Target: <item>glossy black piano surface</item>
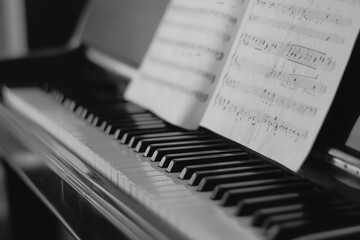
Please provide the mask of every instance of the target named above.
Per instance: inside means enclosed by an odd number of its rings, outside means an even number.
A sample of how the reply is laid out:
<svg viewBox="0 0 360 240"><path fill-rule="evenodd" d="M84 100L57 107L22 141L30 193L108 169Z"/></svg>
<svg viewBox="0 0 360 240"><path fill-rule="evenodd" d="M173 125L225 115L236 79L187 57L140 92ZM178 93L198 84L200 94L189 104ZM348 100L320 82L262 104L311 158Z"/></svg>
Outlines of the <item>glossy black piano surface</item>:
<svg viewBox="0 0 360 240"><path fill-rule="evenodd" d="M102 48L91 29L84 35L84 42L75 48L65 49L61 52L0 62L1 77L7 87L37 87L53 102L66 108L69 114L80 119L89 127L98 129L100 134L114 135L114 141L128 151L131 156L138 156L165 175L184 187L184 192L190 191L215 207L216 211L238 223L239 232L243 231L245 239L287 239L314 233L310 239L319 239L315 233L325 231L324 239L357 239L360 235L360 179L356 174L334 166L333 157L327 153L330 148L344 150L360 162L358 152L345 147L345 143L359 115L359 108L347 108L343 106L359 102L356 64L359 54L359 40L356 45L336 98L310 156L298 174L294 173L234 143L226 141L204 129L194 132L188 132L170 125L143 109L123 100L121 96L129 78L109 70L109 66L89 53L101 54L110 53L111 43ZM163 214L143 204L139 199L114 184L111 178L90 164L72 149L35 123L5 104L0 107L1 152L4 164L14 181L22 181L30 188L75 237L87 239L183 239L196 236L197 232L189 229L189 236L184 228L179 228ZM143 41L143 50L131 55L129 45L109 54L116 57L125 56L121 61L131 61L130 66L137 66L147 46ZM128 9L147 1L136 0ZM177 198L175 190L173 198L167 191L170 201ZM156 26L158 19L152 19L152 27ZM93 6L99 7L100 1L95 1ZM165 2L158 2L164 10ZM360 165L356 162L349 166L355 167ZM193 219L200 218L195 211ZM159 16L161 10L154 8ZM110 5L115 1L106 0ZM126 169L128 176L133 174ZM208 219L213 223L217 219Z"/></svg>

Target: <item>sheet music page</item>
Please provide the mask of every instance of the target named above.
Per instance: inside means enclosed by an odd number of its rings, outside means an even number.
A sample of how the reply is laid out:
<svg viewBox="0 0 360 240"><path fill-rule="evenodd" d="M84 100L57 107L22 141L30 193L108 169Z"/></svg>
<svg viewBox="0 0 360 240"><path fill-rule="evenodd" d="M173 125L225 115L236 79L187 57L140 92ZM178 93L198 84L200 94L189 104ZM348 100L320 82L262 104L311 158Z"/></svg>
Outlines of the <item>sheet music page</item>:
<svg viewBox="0 0 360 240"><path fill-rule="evenodd" d="M196 129L204 112L216 85L227 55L246 9L247 0L174 0L171 1L139 70L139 75L133 80L125 93L127 99L151 110L159 116L175 125L181 126L188 129Z"/></svg>
<svg viewBox="0 0 360 240"><path fill-rule="evenodd" d="M359 32L360 18L360 0L255 0L250 2L242 24L237 35L216 89L202 121L201 125L256 151L265 156L274 160L295 171L299 169L309 152L319 131L337 90L357 36Z"/></svg>

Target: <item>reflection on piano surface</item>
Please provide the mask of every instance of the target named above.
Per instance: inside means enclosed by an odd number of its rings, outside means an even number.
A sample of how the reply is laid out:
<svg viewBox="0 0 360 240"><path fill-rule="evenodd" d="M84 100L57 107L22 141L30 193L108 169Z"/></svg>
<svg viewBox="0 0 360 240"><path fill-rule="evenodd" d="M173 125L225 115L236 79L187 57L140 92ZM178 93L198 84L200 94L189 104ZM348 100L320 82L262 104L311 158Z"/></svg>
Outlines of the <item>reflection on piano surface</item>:
<svg viewBox="0 0 360 240"><path fill-rule="evenodd" d="M342 159L326 154L329 147L340 148L359 114L358 109L350 113L341 105L360 98L355 93L351 100L343 93L354 93L356 75L351 72L359 49L357 44L338 96L309 159L299 173L293 173L258 154L219 137L207 130L187 131L173 126L146 110L122 99L122 90L128 81L88 60L89 51L97 53L90 45L85 44L78 48L47 57L35 57L1 62L0 71L9 88L3 88L3 103L0 107L2 140L8 139L0 149L6 163L42 196L44 200L62 221L74 236L89 239L126 237L132 239L357 239L360 235L360 191L351 187L360 183L355 170L350 173L331 166L323 159L338 160ZM351 162L346 165L358 170L359 162L358 154L354 148ZM329 119L340 113L347 115L347 120ZM340 122L347 126L342 129L334 129Z"/></svg>

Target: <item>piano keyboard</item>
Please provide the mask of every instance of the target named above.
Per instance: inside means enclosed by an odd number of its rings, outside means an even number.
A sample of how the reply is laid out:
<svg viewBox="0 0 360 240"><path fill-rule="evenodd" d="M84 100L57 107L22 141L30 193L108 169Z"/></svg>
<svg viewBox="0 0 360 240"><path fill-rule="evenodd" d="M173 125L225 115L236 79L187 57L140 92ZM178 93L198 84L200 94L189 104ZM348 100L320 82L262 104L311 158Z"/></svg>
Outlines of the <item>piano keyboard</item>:
<svg viewBox="0 0 360 240"><path fill-rule="evenodd" d="M172 126L140 107L125 101L120 97L114 97L99 93L94 97L87 94L71 94L67 96L56 90L49 90L45 93L39 89L28 88L26 89L5 89L4 94L5 104L40 125L85 162L122 190L176 227L189 238L197 239L353 239L360 236L360 206L312 183L287 172L220 139L205 130L195 131L186 131Z"/></svg>

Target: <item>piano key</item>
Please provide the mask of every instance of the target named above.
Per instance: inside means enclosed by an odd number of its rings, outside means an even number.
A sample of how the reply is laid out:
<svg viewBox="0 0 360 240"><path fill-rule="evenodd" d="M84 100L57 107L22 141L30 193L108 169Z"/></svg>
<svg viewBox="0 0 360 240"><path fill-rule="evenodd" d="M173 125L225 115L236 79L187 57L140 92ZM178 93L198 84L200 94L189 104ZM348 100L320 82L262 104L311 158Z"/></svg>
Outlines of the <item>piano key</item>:
<svg viewBox="0 0 360 240"><path fill-rule="evenodd" d="M249 172L232 174L226 175L216 176L206 177L201 180L197 189L199 191L212 191L216 186L220 184L236 182L245 181L249 181L253 180L271 178L284 176L284 172L279 169L275 169L277 170L270 170L258 172Z"/></svg>
<svg viewBox="0 0 360 240"><path fill-rule="evenodd" d="M279 206L295 204L299 204L303 203L320 201L323 202L332 196L330 194L328 191L309 191L311 192L289 193L273 195L262 197L258 197L245 199L239 202L238 207L237 205L236 215L241 216L252 214L259 209Z"/></svg>
<svg viewBox="0 0 360 240"><path fill-rule="evenodd" d="M158 197L161 198L176 198L182 196L189 196L193 195L191 191L186 189L186 190L171 191L161 192L163 193L158 193Z"/></svg>
<svg viewBox="0 0 360 240"><path fill-rule="evenodd" d="M231 148L220 149L213 150L199 151L199 150L192 152L178 153L170 154L166 154L166 155L162 157L158 166L164 168L168 167L169 163L174 159L176 158L195 157L212 155L217 154L232 153L243 152L243 151L237 148L232 148L229 146Z"/></svg>
<svg viewBox="0 0 360 240"><path fill-rule="evenodd" d="M328 218L323 218L319 221L320 220L315 218L313 219L301 220L285 222L277 225L272 226L266 233L269 239L274 240L291 239L313 233L321 232L327 230L332 230L337 228L346 227L359 226L360 211L353 212L339 215L327 215L325 212L324 214Z"/></svg>
<svg viewBox="0 0 360 240"><path fill-rule="evenodd" d="M212 139L210 140L199 140L187 141L183 141L167 143L152 144L148 146L143 155L146 157L151 157L156 150L162 148L175 147L192 146L208 144L215 144L213 143L220 144L225 144L220 140L216 139Z"/></svg>
<svg viewBox="0 0 360 240"><path fill-rule="evenodd" d="M146 126L150 126L165 125L165 122L161 120L152 120L150 121L143 121L127 123L119 124L110 124L106 127L105 132L105 133L110 134L114 134L114 132L118 129L125 129L131 127Z"/></svg>
<svg viewBox="0 0 360 240"><path fill-rule="evenodd" d="M119 139L122 144L129 144L132 138L135 136L149 134L156 134L172 132L177 131L177 129L173 127L167 127L169 128L151 129L145 129L147 130L138 129L127 131L126 134L125 132L121 138L118 138L117 133L118 132L115 132L114 137L115 139Z"/></svg>
<svg viewBox="0 0 360 240"><path fill-rule="evenodd" d="M135 148L139 141L145 139L155 138L170 137L188 135L194 135L203 134L203 132L197 131L178 131L170 132L166 131L168 132L157 133L153 133L137 134L133 134L133 135L128 143L128 146L131 148Z"/></svg>
<svg viewBox="0 0 360 240"><path fill-rule="evenodd" d="M191 135L181 134L183 135L173 136L163 137L149 138L143 139L138 142L134 150L137 152L144 152L149 145L151 144L166 143L175 142L179 142L187 140L193 140L210 139L209 135L203 135L205 134L199 135Z"/></svg>
<svg viewBox="0 0 360 240"><path fill-rule="evenodd" d="M140 131L147 130L151 130L155 131L160 130L171 130L171 128L166 124L159 124L155 125L150 125L131 127L119 129L116 129L116 130L113 137L116 139L121 139L125 133L130 132Z"/></svg>
<svg viewBox="0 0 360 240"><path fill-rule="evenodd" d="M270 206L265 206L253 213L252 218L252 226L259 226L264 225L264 221L269 217L288 213L295 212L304 211L302 210L330 209L335 206L340 206L349 205L349 202L341 199L334 199L330 197L327 199L319 199L318 201L314 200L310 202L301 202L287 205L268 207ZM325 198L327 196L325 193Z"/></svg>
<svg viewBox="0 0 360 240"><path fill-rule="evenodd" d="M240 182L224 184L219 184L221 185L216 186L211 195L210 198L214 200L218 200L222 198L226 191L228 191L234 189L249 187L260 186L264 186L269 184L278 183L285 183L299 181L297 178L288 177L286 178L278 178L257 180L244 182Z"/></svg>
<svg viewBox="0 0 360 240"><path fill-rule="evenodd" d="M256 159L253 159L249 160L245 160L241 161L235 160L237 161L221 162L204 164L192 165L186 166L181 172L179 178L185 180L190 178L195 172L200 171L216 169L230 168L235 167L244 166L248 166L261 164L265 163L261 160Z"/></svg>
<svg viewBox="0 0 360 240"><path fill-rule="evenodd" d="M99 115L93 114L94 116L92 121L92 125L96 126L100 126L104 123L103 122L110 120L108 119L119 119L119 118L123 119L127 119L132 120L130 119L137 120L153 118L156 118L150 113L140 113L132 114L128 116L124 116L124 114L122 113L111 113L107 114L103 114Z"/></svg>
<svg viewBox="0 0 360 240"><path fill-rule="evenodd" d="M107 104L102 104L96 105L96 108L94 105L90 106L78 106L83 108L82 109L80 116L82 119L86 119L90 114L96 115L100 115L109 112L116 112L130 114L144 113L148 113L148 111L144 109L128 103L121 103L117 104L112 104L112 107Z"/></svg>
<svg viewBox="0 0 360 240"><path fill-rule="evenodd" d="M196 172L192 175L188 184L192 186L194 186L198 185L201 180L206 177L213 176L220 176L218 175L224 176L230 174L240 173L247 172L253 172L267 170L275 169L275 167L271 165L263 164L265 165L245 166L230 168L212 170L208 170Z"/></svg>
<svg viewBox="0 0 360 240"><path fill-rule="evenodd" d="M203 156L189 157L173 159L169 164L167 168L168 173L169 172L178 172L182 171L185 167L192 165L206 164L220 162L228 161L232 161L249 160L250 156L248 153L244 152L231 152L229 153L216 154L208 156L207 155Z"/></svg>
<svg viewBox="0 0 360 240"><path fill-rule="evenodd" d="M269 195L286 193L308 191L312 189L313 185L306 183L296 183L276 184L264 186L252 187L241 189L236 189L227 191L221 199L219 203L223 206L232 206L238 204L241 199L247 198L265 196Z"/></svg>
<svg viewBox="0 0 360 240"><path fill-rule="evenodd" d="M144 113L148 112L147 110L141 107L131 103L127 102L116 102L114 103L109 103L105 104L99 103L90 104L86 104L86 108L89 112L97 114L100 114L110 112L115 112L134 113Z"/></svg>
<svg viewBox="0 0 360 240"><path fill-rule="evenodd" d="M91 113L88 118L88 121L93 125L98 126L102 130L107 130L105 129L109 126L117 126L119 127L127 124L128 125L133 124L131 123L138 125L142 123L140 122L148 123L146 122L157 121L162 121L157 118L152 116L146 117L135 117L138 115L144 115L142 114L132 114L128 116L130 117L118 119L117 120L116 116L112 116L115 117L111 120L102 119L97 121L101 121L101 124L97 123L95 125L96 119L93 120L89 119L92 115Z"/></svg>
<svg viewBox="0 0 360 240"><path fill-rule="evenodd" d="M212 150L216 150L229 148L229 145L223 142L219 142L217 143L203 144L184 146L169 147L161 148L156 149L152 155L150 159L151 161L158 162L165 156L169 154L183 153L199 151Z"/></svg>

